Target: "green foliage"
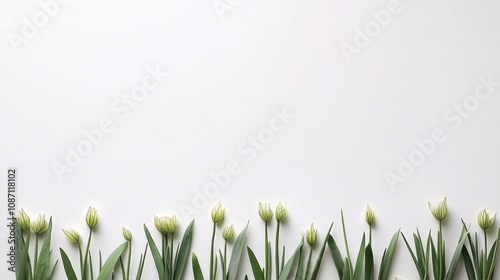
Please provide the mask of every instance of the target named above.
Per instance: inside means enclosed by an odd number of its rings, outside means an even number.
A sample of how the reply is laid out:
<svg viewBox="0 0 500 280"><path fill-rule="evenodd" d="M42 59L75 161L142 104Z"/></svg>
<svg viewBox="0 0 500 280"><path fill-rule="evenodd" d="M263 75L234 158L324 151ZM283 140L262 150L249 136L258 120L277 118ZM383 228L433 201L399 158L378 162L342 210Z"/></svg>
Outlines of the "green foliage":
<svg viewBox="0 0 500 280"><path fill-rule="evenodd" d="M182 279L188 260L190 254L193 232L194 221L193 219L184 232L182 240L178 245L174 256L173 240L173 236L168 236L165 233L162 237L162 251L160 252L146 225L144 225L144 229L151 252L157 269L158 275L160 280L178 280Z"/></svg>
<svg viewBox="0 0 500 280"><path fill-rule="evenodd" d="M496 214L491 217L484 209L478 216L478 223L483 232L482 245L478 239L478 232L472 234L462 220L462 231L451 258L447 263L445 241L443 235L442 222L447 216L446 197L441 203L429 206L433 215L439 222L439 229L434 237L431 231L422 237L418 229L409 239L399 230L393 234L389 244L384 250L379 263L376 262L376 247L371 241L372 224L375 220L375 212L368 206L365 218L370 228L369 234L363 233L355 254L351 255L343 212L341 211L342 230L345 253L341 252L337 242L331 235L332 223L321 245L316 239L316 228L312 225L296 247L291 256L286 257L285 246L279 243L281 222L287 215L286 208L280 204L276 211L276 220L275 243L271 244L267 234L273 215L269 205L262 204L259 209L259 214L265 223L264 242L264 255L260 262L252 249L246 243L249 221L238 235L233 245L227 246L233 237L234 229L222 235L225 242L223 249L215 250L214 245L216 229L216 223L212 232L211 257L209 280L235 280L243 274L245 279L249 279L248 275L239 272L241 260L246 249L254 280L316 280L320 272L326 247L328 248L339 280L388 280L395 254L399 237L401 235L421 280L453 280L462 258L465 272L469 280L494 280L500 239L500 227L493 243L488 246L488 238L486 231L492 228L495 222ZM185 271L190 255L194 280L205 280L197 254L191 252L194 229L194 220L190 221L179 242L174 237L178 223L174 215L170 220L162 218L155 219L155 225L161 234L161 243L156 243L145 224L144 230L147 241L143 254L140 255L135 279L140 280L145 266L147 252L149 247L158 273L158 280L181 280L185 278ZM124 234L125 242L118 246L104 261L99 250L98 266L94 267L92 262L91 245L93 230L97 223L97 211L93 208L86 220L89 230L86 244L79 233L72 229L63 229L69 240L77 245L79 254L79 262L71 261L65 250L59 248L63 269L68 280L94 280L94 271L97 280L117 279L115 272L119 267L124 280L130 280L130 262L132 254L132 234L127 230ZM16 280L49 280L53 278L58 262L51 263L52 218L47 222L44 215L40 215L32 225L26 213L22 211L22 227L16 224L15 230ZM220 222L222 208L218 207L213 219ZM217 275L218 263L222 272ZM274 255L271 253L274 244ZM34 243L34 248L29 247Z"/></svg>
<svg viewBox="0 0 500 280"><path fill-rule="evenodd" d="M233 247L231 255L228 269L227 274L227 279L230 280L236 280L237 274L238 274L239 266L243 252L249 223L248 222L244 229L238 236Z"/></svg>
<svg viewBox="0 0 500 280"><path fill-rule="evenodd" d="M52 218L49 219L48 227L44 234L43 242L38 259L34 268L33 279L36 280L43 280L52 279L53 274L57 265L58 261L52 267L50 263L51 249L50 243L51 244L52 220ZM35 237L38 238L38 236Z"/></svg>
<svg viewBox="0 0 500 280"><path fill-rule="evenodd" d="M485 242L483 250L479 251L478 235L476 231L473 239L464 222L462 221L464 230L467 232L468 249L466 245L462 249L461 254L464 260L464 264L466 271L469 280L489 280L493 279L496 262L496 259L498 251L498 243L500 239L500 229L498 230L497 237L492 246L488 250L486 232L484 229L484 242Z"/></svg>
<svg viewBox="0 0 500 280"><path fill-rule="evenodd" d="M366 243L366 236L363 234L358 251L357 257L354 263L349 251L347 235L346 233L343 212L341 212L342 226L346 251L346 257L343 257L335 240L332 235L329 235L327 244L333 261L336 268L339 279L352 280L373 280L375 277L375 266L372 246L371 242ZM378 278L378 280L385 280L389 279L389 275L400 232L399 229L392 237L388 247L384 251L380 264Z"/></svg>
<svg viewBox="0 0 500 280"><path fill-rule="evenodd" d="M22 230L20 226L16 225L15 231L16 233L15 242L16 246L15 250L16 258L16 280L50 280L53 276L58 262L57 260L53 266L51 263L51 249L52 227L52 219L51 217L45 230L36 231L40 233L35 234L27 230ZM33 258L30 257L29 252L31 237L33 234L35 237L35 245ZM38 251L38 243L41 238L42 241L42 247ZM25 231L26 233L26 240L24 237ZM32 258L35 262L31 262Z"/></svg>
<svg viewBox="0 0 500 280"><path fill-rule="evenodd" d="M28 232L26 240L23 235L23 231L22 231L20 226L16 224L15 230L16 234L15 241L16 269L15 274L16 272L16 280L22 280L29 279L31 268L29 254L30 232Z"/></svg>
<svg viewBox="0 0 500 280"><path fill-rule="evenodd" d="M448 267L445 266L446 261L445 256L445 243L442 236L442 230L438 230L437 242L434 241L430 230L427 239L425 250L423 245L424 243L422 238L417 228L417 234L413 233L415 250L413 250L403 233L402 236L406 245L406 246L412 258L421 280L426 280L430 279L429 263L431 265L433 276L435 280L452 280L456 271L466 239L466 230L465 226L460 235L460 237L451 260Z"/></svg>

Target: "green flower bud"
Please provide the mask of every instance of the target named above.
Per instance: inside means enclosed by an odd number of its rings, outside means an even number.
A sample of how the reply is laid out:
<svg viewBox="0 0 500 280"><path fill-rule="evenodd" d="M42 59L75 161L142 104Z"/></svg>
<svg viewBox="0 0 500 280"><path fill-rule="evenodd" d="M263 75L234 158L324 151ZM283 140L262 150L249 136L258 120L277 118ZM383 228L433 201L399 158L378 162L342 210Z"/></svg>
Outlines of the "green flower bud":
<svg viewBox="0 0 500 280"><path fill-rule="evenodd" d="M286 219L287 215L287 208L285 204L284 205L281 201L279 202L278 203L276 209L276 220L279 222L285 219Z"/></svg>
<svg viewBox="0 0 500 280"><path fill-rule="evenodd" d="M46 218L45 220L45 215L40 215L40 213L37 217L36 221L32 222L31 227L32 232L38 235L44 232L48 229L48 224Z"/></svg>
<svg viewBox="0 0 500 280"><path fill-rule="evenodd" d="M272 211L269 203L265 203L259 202L258 211L258 212L260 216L264 222L268 222L272 219L273 215L273 213Z"/></svg>
<svg viewBox="0 0 500 280"><path fill-rule="evenodd" d="M126 229L127 228L122 227L122 232L123 236L126 241L131 241L132 239L132 232L131 234L130 230Z"/></svg>
<svg viewBox="0 0 500 280"><path fill-rule="evenodd" d="M369 226L370 224L370 226L374 223L375 217L374 211L368 204L366 210L365 215L365 219Z"/></svg>
<svg viewBox="0 0 500 280"><path fill-rule="evenodd" d="M225 210L222 205L220 201L219 200L212 210L211 215L212 219L214 223L218 223L220 221L224 218Z"/></svg>
<svg viewBox="0 0 500 280"><path fill-rule="evenodd" d="M229 241L233 238L234 234L234 225L230 225L230 226L224 228L222 234L223 239L227 241Z"/></svg>
<svg viewBox="0 0 500 280"><path fill-rule="evenodd" d="M167 233L166 226L165 227L166 221L167 216L159 217L155 215L154 218L154 224L157 230L163 235Z"/></svg>
<svg viewBox="0 0 500 280"><path fill-rule="evenodd" d="M179 223L175 215L171 216L173 217L167 217L166 226L167 232L171 234L175 234L177 230Z"/></svg>
<svg viewBox="0 0 500 280"><path fill-rule="evenodd" d="M428 203L430 209L433 215L437 220L441 221L445 219L447 215L447 199L445 196L444 200L441 201L435 204Z"/></svg>
<svg viewBox="0 0 500 280"><path fill-rule="evenodd" d="M489 229L495 224L496 214L492 217L490 219L490 216L486 209L482 209L484 210L480 211L477 218L479 226L484 230L488 230Z"/></svg>
<svg viewBox="0 0 500 280"><path fill-rule="evenodd" d="M163 235L168 233L171 234L175 234L176 231L178 227L178 221L175 215L171 217L164 216L160 217L156 216L154 218L154 222L155 226L159 232L163 234Z"/></svg>
<svg viewBox="0 0 500 280"><path fill-rule="evenodd" d="M311 246L313 246L315 244L317 237L317 230L318 229L314 228L314 224L311 224L310 228L306 230L305 239L306 237L306 242Z"/></svg>
<svg viewBox="0 0 500 280"><path fill-rule="evenodd" d="M74 243L78 243L80 240L80 234L75 230L71 228L66 228L68 229L62 229L62 230L66 236L68 238L70 242Z"/></svg>
<svg viewBox="0 0 500 280"><path fill-rule="evenodd" d="M30 230L30 219L29 217L23 209L22 208L19 212L17 219L17 222L21 229L21 230L28 231Z"/></svg>
<svg viewBox="0 0 500 280"><path fill-rule="evenodd" d="M91 230L93 228L97 225L98 219L98 214L97 210L93 207L89 207L89 208L86 215L86 222L88 226Z"/></svg>

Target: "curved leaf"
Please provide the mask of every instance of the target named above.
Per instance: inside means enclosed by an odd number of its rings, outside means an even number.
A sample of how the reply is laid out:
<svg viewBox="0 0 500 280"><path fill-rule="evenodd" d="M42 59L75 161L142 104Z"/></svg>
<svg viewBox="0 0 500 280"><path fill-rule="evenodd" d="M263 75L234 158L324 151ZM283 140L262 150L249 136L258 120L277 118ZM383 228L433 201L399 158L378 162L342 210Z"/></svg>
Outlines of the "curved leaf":
<svg viewBox="0 0 500 280"><path fill-rule="evenodd" d="M344 265L344 261L339 249L331 233L328 237L328 242L327 242L329 250L338 274L339 278L339 279L343 279Z"/></svg>
<svg viewBox="0 0 500 280"><path fill-rule="evenodd" d="M314 267L311 273L311 277L310 278L311 280L315 280L318 274L321 264L323 260L324 252L326 248L327 242L329 238L331 230L333 226L333 222L332 222L326 236L324 240L321 248L319 253Z"/></svg>
<svg viewBox="0 0 500 280"><path fill-rule="evenodd" d="M151 252L158 272L159 279L164 279L165 272L165 268L162 257L146 225L144 223L144 229L149 246L151 248Z"/></svg>
<svg viewBox="0 0 500 280"><path fill-rule="evenodd" d="M365 249L365 280L373 280L374 278L374 261L372 248L370 243L369 242Z"/></svg>
<svg viewBox="0 0 500 280"><path fill-rule="evenodd" d="M29 266L30 261L29 258L29 246L31 233L29 232L25 242L20 226L16 222L15 229L16 236L15 237L15 247L16 265L15 269L16 279L28 279L29 270L31 269Z"/></svg>
<svg viewBox="0 0 500 280"><path fill-rule="evenodd" d="M192 264L194 279L197 280L204 280L204 278L201 267L198 260L197 256L193 253L192 254Z"/></svg>
<svg viewBox="0 0 500 280"><path fill-rule="evenodd" d="M279 280L287 280L290 273L294 264L299 256L299 255L304 243L303 239L301 239L301 241L299 245L297 247L293 254L288 261L287 261L280 274Z"/></svg>
<svg viewBox="0 0 500 280"><path fill-rule="evenodd" d="M190 223L186 229L184 233L183 238L176 254L174 273L174 280L178 280L182 279L183 274L185 270L186 265L187 265L192 243L193 232L194 218Z"/></svg>
<svg viewBox="0 0 500 280"><path fill-rule="evenodd" d="M257 280L264 280L264 274L260 265L255 255L252 250L248 247L247 248L248 254L252 270L254 275L254 279Z"/></svg>
<svg viewBox="0 0 500 280"><path fill-rule="evenodd" d="M234 244L231 255L227 273L227 280L236 280L236 278L241 258L243 253L246 236L249 222L247 222L247 224L243 230L238 236Z"/></svg>
<svg viewBox="0 0 500 280"><path fill-rule="evenodd" d="M378 280L386 280L389 278L389 274L397 244L400 233L399 229L393 236L385 253L381 261L381 262Z"/></svg>
<svg viewBox="0 0 500 280"><path fill-rule="evenodd" d="M50 274L51 276L52 271L50 263L50 254L51 250L50 246L51 242L52 222L52 216L49 220L48 227L44 234L43 244L42 245L38 259L37 265L34 269L35 271L34 276L34 280L43 280L50 279Z"/></svg>
<svg viewBox="0 0 500 280"><path fill-rule="evenodd" d="M77 280L77 277L70 260L65 252L61 247L60 249L61 258L62 260L64 269L68 280Z"/></svg>
<svg viewBox="0 0 500 280"><path fill-rule="evenodd" d="M112 252L102 267L97 278L97 280L108 280L114 270L115 267L120 257L127 247L128 243L129 242L125 242L122 244Z"/></svg>

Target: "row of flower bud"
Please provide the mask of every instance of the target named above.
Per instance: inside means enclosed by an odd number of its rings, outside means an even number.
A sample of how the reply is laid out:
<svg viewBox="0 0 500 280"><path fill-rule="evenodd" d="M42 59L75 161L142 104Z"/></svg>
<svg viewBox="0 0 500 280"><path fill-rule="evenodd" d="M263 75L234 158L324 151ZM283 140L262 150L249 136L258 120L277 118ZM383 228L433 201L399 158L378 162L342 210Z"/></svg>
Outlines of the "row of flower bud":
<svg viewBox="0 0 500 280"><path fill-rule="evenodd" d="M39 214L35 221L31 222L29 217L24 210L21 209L17 218L17 222L21 229L25 231L31 231L36 234L40 234L47 230L48 225L47 220L44 215ZM270 222L274 215L277 221L282 221L286 219L287 215L287 208L285 204L281 202L278 203L275 212L272 211L270 203L264 203L260 202L258 206L258 214L264 222ZM157 230L162 234L175 234L178 228L179 224L178 218L174 215L170 217L164 216L154 216L154 224ZM441 201L434 204L429 203L429 208L434 217L440 221L445 219L448 211L447 206L447 199L445 198ZM495 223L496 217L496 213L492 216L484 209L478 213L477 220L479 227L485 230L492 228ZM93 207L89 207L86 216L86 222L88 227L92 229L97 225L98 219L98 211ZM223 219L225 214L225 209L219 201L212 210L211 217L214 223L217 223ZM307 243L311 245L315 243L317 230L312 223L306 231L305 238ZM79 242L80 238L80 234L75 230L71 228L63 229L64 233L71 242ZM375 220L375 211L368 205L365 212L365 220L371 226ZM229 225L223 229L222 235L225 240L231 240L234 235L234 225ZM123 227L122 231L124 238L129 242L132 238L132 233L127 229Z"/></svg>
<svg viewBox="0 0 500 280"><path fill-rule="evenodd" d="M447 206L447 200L446 196L443 200L433 204L428 202L429 208L434 217L439 221L444 220L447 216L448 209ZM496 217L496 213L492 216L488 213L486 209L484 209L479 212L477 216L477 220L478 224L481 229L486 230L492 228L495 223Z"/></svg>

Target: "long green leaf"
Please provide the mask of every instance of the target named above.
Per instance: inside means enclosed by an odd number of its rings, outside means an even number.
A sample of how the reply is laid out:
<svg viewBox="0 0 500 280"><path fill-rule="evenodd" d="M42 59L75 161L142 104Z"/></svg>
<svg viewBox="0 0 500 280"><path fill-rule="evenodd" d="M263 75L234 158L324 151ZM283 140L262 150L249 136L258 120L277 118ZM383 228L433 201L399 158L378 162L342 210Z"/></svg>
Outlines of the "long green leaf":
<svg viewBox="0 0 500 280"><path fill-rule="evenodd" d="M419 262L420 258L417 259L417 257L413 251L409 243L403 233L401 233L402 236L409 253L410 253L411 256L415 266L416 267L420 277L420 279L423 279L423 275L421 270L420 268L420 264ZM415 242L416 247L415 249L417 252L418 254L418 243L417 238L415 234L413 234Z"/></svg>
<svg viewBox="0 0 500 280"><path fill-rule="evenodd" d="M497 245L497 241L494 241L493 245L492 245L488 254L487 261L487 268L488 272L491 265L494 261L495 260L493 260Z"/></svg>
<svg viewBox="0 0 500 280"><path fill-rule="evenodd" d="M125 242L122 244L117 248L113 251L104 263L98 275L97 280L108 280L114 270L115 267L120 257L126 249L128 245L128 242Z"/></svg>
<svg viewBox="0 0 500 280"><path fill-rule="evenodd" d="M353 280L360 280L362 279L364 263L365 243L366 242L365 238L365 234L363 234L362 239L362 241L359 249L357 259L355 265Z"/></svg>
<svg viewBox="0 0 500 280"><path fill-rule="evenodd" d="M344 219L343 210L341 210L341 218L343 234L346 252L347 258L350 261L345 263L348 267L348 269L351 279L353 276L353 272L352 261L348 244L347 236L346 232L345 223Z"/></svg>
<svg viewBox="0 0 500 280"><path fill-rule="evenodd" d="M151 248L151 252L156 266L159 278L160 279L165 279L165 268L162 257L146 225L144 223L144 229L149 246Z"/></svg>
<svg viewBox="0 0 500 280"><path fill-rule="evenodd" d="M16 232L15 241L15 247L16 265L15 269L16 279L21 280L28 279L28 274L30 269L29 264L30 263L29 258L29 248L30 232L28 232L28 236L26 242L24 239L21 228L16 221L15 226L15 234Z"/></svg>
<svg viewBox="0 0 500 280"><path fill-rule="evenodd" d="M483 258L479 258L479 266L478 264L477 269L478 279L483 279L483 265L485 265L483 261ZM483 255L483 250L481 250L481 255Z"/></svg>
<svg viewBox="0 0 500 280"><path fill-rule="evenodd" d="M439 274L439 260L434 242L431 235L429 233L428 241L428 243L430 239L431 252L432 254L432 265L434 277L434 279L438 280L440 279Z"/></svg>
<svg viewBox="0 0 500 280"><path fill-rule="evenodd" d="M365 280L373 280L374 278L374 261L372 248L370 243L369 242L365 249Z"/></svg>
<svg viewBox="0 0 500 280"><path fill-rule="evenodd" d="M462 250L464 247L465 242L467 239L467 232L465 228L463 228L461 233L459 242L458 243L454 253L447 272L445 276L445 280L452 280L454 277L455 272L458 266L459 261L461 256Z"/></svg>
<svg viewBox="0 0 500 280"><path fill-rule="evenodd" d="M247 224L243 230L237 237L233 247L231 255L227 273L227 280L236 280L237 275L241 258L244 250L245 243L247 231L249 222L247 222Z"/></svg>
<svg viewBox="0 0 500 280"><path fill-rule="evenodd" d="M59 262L59 260L56 260L56 261L53 267L52 268L52 269L50 273L50 278L48 279L52 279L55 272L57 266Z"/></svg>
<svg viewBox="0 0 500 280"><path fill-rule="evenodd" d="M303 276L305 273L305 268L304 253L303 255L304 250L304 246L302 246L299 251L299 258L297 263L297 267L295 275L295 280L303 280ZM303 239L304 239L303 237L302 241L303 243Z"/></svg>
<svg viewBox="0 0 500 280"><path fill-rule="evenodd" d="M479 261L480 257L478 251L478 246L474 246L474 244L478 244L477 231L475 234L475 242L470 242L471 248L471 250L473 254L473 258L475 267L479 267Z"/></svg>
<svg viewBox="0 0 500 280"><path fill-rule="evenodd" d="M140 280L142 276L144 266L147 253L148 248L148 244L146 243L145 249L143 253L140 256L139 262L138 269L136 276L136 280Z"/></svg>
<svg viewBox="0 0 500 280"><path fill-rule="evenodd" d="M346 257L344 267L342 280L351 280L350 266L351 268L352 266L348 257Z"/></svg>
<svg viewBox="0 0 500 280"><path fill-rule="evenodd" d="M49 219L48 227L44 234L44 237L38 260L37 265L34 269L35 271L34 276L34 280L43 280L50 279L50 275L52 271L50 263L50 254L51 250L50 246L51 242L52 220L52 218Z"/></svg>
<svg viewBox="0 0 500 280"><path fill-rule="evenodd" d="M492 247L490 253L492 253L492 256L490 261L489 262L490 264L488 274L488 279L493 279L493 275L496 263L497 253L498 255L498 250L500 239L500 228L498 229L497 238Z"/></svg>
<svg viewBox="0 0 500 280"><path fill-rule="evenodd" d="M197 280L204 280L204 278L202 270L197 257L193 252L192 255L192 264L194 279Z"/></svg>
<svg viewBox="0 0 500 280"><path fill-rule="evenodd" d="M431 240L432 242L431 236L431 232L429 229L429 231L426 248L425 255L425 277L424 279L430 279L429 264L431 256Z"/></svg>
<svg viewBox="0 0 500 280"><path fill-rule="evenodd" d="M254 277L255 280L263 280L265 279L264 274L260 265L255 255L251 249L249 248L251 247L247 247L248 254L252 270Z"/></svg>
<svg viewBox="0 0 500 280"><path fill-rule="evenodd" d="M280 280L287 280L291 272L295 262L298 260L300 252L304 243L302 238L300 243L297 247L292 255L286 263L283 268L280 274L279 279Z"/></svg>
<svg viewBox="0 0 500 280"><path fill-rule="evenodd" d="M467 275L469 280L476 280L476 278L474 272L474 268L472 263L471 258L468 251L466 247L464 246L462 249L462 256Z"/></svg>
<svg viewBox="0 0 500 280"><path fill-rule="evenodd" d="M179 249L178 253L176 253L175 261L174 276L174 280L178 280L182 279L188 260L190 254L193 232L194 218L188 226L185 231Z"/></svg>
<svg viewBox="0 0 500 280"><path fill-rule="evenodd" d="M387 280L389 277L390 270L397 245L398 239L400 234L400 230L398 230L392 237L386 252L387 252L384 256L381 261L381 265L380 267L378 280Z"/></svg>
<svg viewBox="0 0 500 280"><path fill-rule="evenodd" d="M70 260L65 252L61 247L60 249L61 258L62 260L64 269L68 280L77 280L77 277Z"/></svg>
<svg viewBox="0 0 500 280"><path fill-rule="evenodd" d="M417 257L419 261L419 268L421 279L428 279L429 262L430 256L429 252L430 248L430 244L428 241L425 251L424 250L423 241L420 233L418 229L417 230L417 235L414 234L415 244L415 245L417 249Z"/></svg>
<svg viewBox="0 0 500 280"><path fill-rule="evenodd" d="M328 240L328 238L330 235L331 230L333 226L333 222L332 222L327 233L320 250L316 261L312 271L311 273L310 280L314 280L316 279L319 272L320 267L323 260L324 252L326 248Z"/></svg>
<svg viewBox="0 0 500 280"><path fill-rule="evenodd" d="M339 279L343 279L344 265L344 260L336 243L332 235L330 234L328 238L328 247L335 266L339 277Z"/></svg>

